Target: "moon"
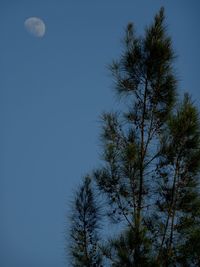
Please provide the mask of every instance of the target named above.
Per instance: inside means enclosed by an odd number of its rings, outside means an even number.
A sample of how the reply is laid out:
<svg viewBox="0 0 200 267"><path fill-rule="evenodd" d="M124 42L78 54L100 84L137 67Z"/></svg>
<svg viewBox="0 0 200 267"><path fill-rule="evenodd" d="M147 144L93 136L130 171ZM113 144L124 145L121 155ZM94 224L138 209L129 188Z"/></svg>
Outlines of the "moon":
<svg viewBox="0 0 200 267"><path fill-rule="evenodd" d="M24 25L27 31L32 35L36 37L42 38L45 34L46 27L44 21L41 19L37 17L30 17L28 18L24 21Z"/></svg>

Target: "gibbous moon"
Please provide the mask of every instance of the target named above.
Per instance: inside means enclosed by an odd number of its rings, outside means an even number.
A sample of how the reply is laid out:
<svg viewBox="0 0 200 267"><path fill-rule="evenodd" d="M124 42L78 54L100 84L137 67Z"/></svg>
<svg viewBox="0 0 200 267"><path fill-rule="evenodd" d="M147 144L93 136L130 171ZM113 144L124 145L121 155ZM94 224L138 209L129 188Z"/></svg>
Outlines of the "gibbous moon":
<svg viewBox="0 0 200 267"><path fill-rule="evenodd" d="M35 17L31 17L25 20L24 25L27 31L32 35L36 37L43 37L45 33L45 24L42 19Z"/></svg>

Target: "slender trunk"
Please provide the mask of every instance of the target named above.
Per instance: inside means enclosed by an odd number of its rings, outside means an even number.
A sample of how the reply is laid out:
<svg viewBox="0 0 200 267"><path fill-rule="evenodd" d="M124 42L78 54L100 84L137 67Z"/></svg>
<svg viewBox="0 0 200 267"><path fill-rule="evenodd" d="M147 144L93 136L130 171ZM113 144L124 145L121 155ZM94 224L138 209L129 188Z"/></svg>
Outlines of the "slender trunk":
<svg viewBox="0 0 200 267"><path fill-rule="evenodd" d="M137 213L135 219L136 235L136 239L138 242L135 249L134 258L135 265L136 267L140 265L139 259L140 257L140 236L141 218L142 200L143 192L144 166L144 154L145 146L144 141L145 143L144 137L145 123L144 125L145 119L146 107L147 93L147 89L148 83L146 79L145 84L145 89L144 93L143 106L141 122L141 138L140 157L140 171L139 190L138 202Z"/></svg>
<svg viewBox="0 0 200 267"><path fill-rule="evenodd" d="M179 167L179 163L177 158L176 167L176 174L174 180L172 192L172 215L171 224L170 235L169 248L169 252L171 251L173 240L174 224L175 215L176 209L175 207L176 203L176 195L177 195L176 193L177 189L176 184L178 175Z"/></svg>
<svg viewBox="0 0 200 267"><path fill-rule="evenodd" d="M169 226L170 217L172 214L172 221L171 225L170 238L169 251L170 251L173 238L174 221L175 213L175 209L174 205L175 201L176 185L176 183L178 172L178 167L179 169L178 162L178 158L176 161L176 167L174 175L172 190L172 198L170 206L168 212L167 219L163 236L161 244L157 258L157 262L159 263L160 262L160 258L162 250L167 233L168 226ZM166 266L168 266L167 264L166 262Z"/></svg>
<svg viewBox="0 0 200 267"><path fill-rule="evenodd" d="M141 140L140 157L140 175L139 190L138 207L138 212L137 216L138 222L138 231L140 227L141 217L141 212L142 202L143 188L143 184L144 162L144 151L145 153L144 134L145 126L144 124L145 120L146 106L147 92L147 88L148 84L146 80L145 87L144 97L143 106L142 116L141 127Z"/></svg>
<svg viewBox="0 0 200 267"><path fill-rule="evenodd" d="M84 244L85 248L84 251L85 249L85 253L87 264L86 262L87 266L88 267L90 267L89 259L88 250L87 238L86 227L85 214L84 215L84 230L83 228L84 234Z"/></svg>

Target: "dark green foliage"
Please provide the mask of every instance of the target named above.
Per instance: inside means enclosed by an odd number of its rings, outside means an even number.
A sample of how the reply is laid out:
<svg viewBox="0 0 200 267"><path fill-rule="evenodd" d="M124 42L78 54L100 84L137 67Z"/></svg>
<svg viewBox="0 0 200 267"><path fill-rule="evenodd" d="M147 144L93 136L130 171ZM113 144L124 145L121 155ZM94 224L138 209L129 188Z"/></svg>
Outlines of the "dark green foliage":
<svg viewBox="0 0 200 267"><path fill-rule="evenodd" d="M160 11L155 17L154 22L145 31L144 37L137 37L133 24L128 24L124 41L125 48L119 61L115 61L110 67L114 77L116 93L127 102L127 109L122 113L103 113L102 118L102 127L101 140L103 147L102 157L104 164L93 172L93 177L98 189L105 201L105 211L112 223L124 225L118 235L99 247L103 255L105 266L125 266L130 267L149 266L200 266L200 201L199 182L200 160L200 133L199 114L187 93L181 102L177 100L177 82L173 67L174 55L171 40L167 33L164 21L164 11L162 7ZM76 210L80 213L81 203L77 203ZM87 266L82 259L82 266ZM91 210L91 215L96 213Z"/></svg>
<svg viewBox="0 0 200 267"><path fill-rule="evenodd" d="M108 241L108 242L102 249L102 250L104 254L107 258L110 265L108 266L118 267L125 266L123 267L135 266L135 251L139 242L141 244L141 248L139 257L138 262L139 266L149 267L152 266L157 266L156 262L153 258L149 256L152 245L150 240L146 237L146 230L148 229L143 229L140 231L139 238L136 235L136 229L132 228L133 229L129 228L121 233L120 236L115 239L114 238Z"/></svg>
<svg viewBox="0 0 200 267"><path fill-rule="evenodd" d="M94 194L92 190L90 177L86 176L84 182L77 192L74 203L73 212L71 219L71 241L70 250L72 258L72 266L79 267L77 266L84 267L91 267L100 266L101 261L101 257L100 252L98 246L98 237L97 228L98 230L99 209L94 198Z"/></svg>
<svg viewBox="0 0 200 267"><path fill-rule="evenodd" d="M157 206L164 225L163 229L162 238L160 249L160 255L166 254L170 254L174 262L177 262L186 245L189 250L190 239L192 238L194 229L200 229L200 201L198 187L198 176L200 165L200 133L198 113L196 109L193 105L188 95L185 95L184 99L178 109L170 116L165 133L161 142L160 162L158 164L158 174L160 190L159 191L160 197L157 202ZM186 257L185 253L183 254L188 265L186 266L191 266L195 256L195 250L191 250L190 259Z"/></svg>
<svg viewBox="0 0 200 267"><path fill-rule="evenodd" d="M188 228L187 233L181 233L183 234L187 237L185 242L178 247L179 251L179 255L177 258L177 262L182 266L200 266L200 227L199 223L198 226L194 227L193 223L192 225L188 225ZM189 229L189 233L188 231Z"/></svg>

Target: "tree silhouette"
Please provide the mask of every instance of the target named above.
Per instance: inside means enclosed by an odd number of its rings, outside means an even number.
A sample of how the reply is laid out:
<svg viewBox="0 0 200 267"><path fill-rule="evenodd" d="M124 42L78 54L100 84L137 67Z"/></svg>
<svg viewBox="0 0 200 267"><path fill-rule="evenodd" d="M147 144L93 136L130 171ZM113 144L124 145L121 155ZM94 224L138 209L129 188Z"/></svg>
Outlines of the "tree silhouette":
<svg viewBox="0 0 200 267"><path fill-rule="evenodd" d="M104 198L104 209L111 222L124 225L118 235L101 244L98 239L99 256L102 261L91 265L85 265L84 260L80 260L81 266L129 266L200 266L200 204L199 181L200 159L200 130L198 109L193 104L189 95L185 94L182 100L178 98L177 87L177 81L174 71L173 63L175 58L171 39L168 35L165 24L164 8L161 8L151 25L145 30L144 37L137 37L132 23L128 25L125 33L123 54L118 61L114 61L110 67L114 78L116 92L119 97L125 101L127 109L121 112L102 114L102 125L101 140L103 147L102 154L104 165L92 172L93 181ZM82 239L78 235L79 231L73 227L73 233L78 237L74 240L77 254L82 251L77 245ZM98 218L91 202L88 202L87 206L91 205L90 216L95 216L94 228ZM79 212L84 202L80 200L74 209ZM84 235L84 227L80 235Z"/></svg>
<svg viewBox="0 0 200 267"><path fill-rule="evenodd" d="M86 176L82 185L77 192L73 206L73 212L71 218L71 242L70 247L72 259L72 266L89 267L100 266L101 260L101 256L98 250L98 234L97 234L99 214L100 214L94 198L94 194L91 187L91 178L88 176Z"/></svg>

